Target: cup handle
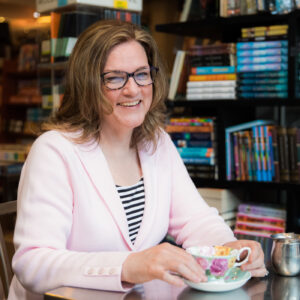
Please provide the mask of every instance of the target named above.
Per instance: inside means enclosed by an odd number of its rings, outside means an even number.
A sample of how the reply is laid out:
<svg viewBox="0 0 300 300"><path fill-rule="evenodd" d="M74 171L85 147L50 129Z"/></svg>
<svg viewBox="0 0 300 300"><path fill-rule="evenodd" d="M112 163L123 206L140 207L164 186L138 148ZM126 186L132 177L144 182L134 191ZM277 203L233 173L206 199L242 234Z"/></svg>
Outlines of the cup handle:
<svg viewBox="0 0 300 300"><path fill-rule="evenodd" d="M240 258L240 256L243 251L247 251L248 253L245 259L244 259L240 262L236 262L234 265L234 267L237 267L242 265L247 262L251 253L251 248L249 247L244 247L238 250L237 258L235 259L239 260Z"/></svg>

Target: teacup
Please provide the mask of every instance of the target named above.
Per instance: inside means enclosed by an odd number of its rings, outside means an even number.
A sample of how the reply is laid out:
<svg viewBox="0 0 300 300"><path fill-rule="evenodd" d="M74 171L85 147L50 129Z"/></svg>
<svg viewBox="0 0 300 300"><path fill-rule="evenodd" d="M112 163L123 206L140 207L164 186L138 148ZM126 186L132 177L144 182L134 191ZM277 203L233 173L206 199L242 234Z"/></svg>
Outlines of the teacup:
<svg viewBox="0 0 300 300"><path fill-rule="evenodd" d="M191 254L205 271L208 281L224 280L229 271L234 268L240 266L248 261L251 251L250 247L244 247L240 249L234 249L229 247L223 246L196 246L187 248L186 251ZM240 262L240 256L244 251L248 251L246 257Z"/></svg>

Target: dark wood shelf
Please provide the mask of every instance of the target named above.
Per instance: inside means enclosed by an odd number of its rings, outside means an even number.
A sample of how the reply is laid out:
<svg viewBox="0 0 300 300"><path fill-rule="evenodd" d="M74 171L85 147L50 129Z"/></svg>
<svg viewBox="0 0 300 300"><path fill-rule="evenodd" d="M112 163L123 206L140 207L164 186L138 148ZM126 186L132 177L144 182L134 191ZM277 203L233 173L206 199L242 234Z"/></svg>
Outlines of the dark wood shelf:
<svg viewBox="0 0 300 300"><path fill-rule="evenodd" d="M269 107L276 106L290 106L294 107L299 106L300 108L300 99L273 99L258 98L254 99L238 99L234 100L230 99L214 100L174 100L176 101L168 100L166 101L166 105L171 108L174 107L186 106L191 107L246 107L269 106Z"/></svg>
<svg viewBox="0 0 300 300"><path fill-rule="evenodd" d="M220 180L208 179L196 178L192 178L194 182L197 187L223 188L244 188L253 189L264 188L278 190L300 190L300 183L284 182L268 182L246 181L234 181Z"/></svg>
<svg viewBox="0 0 300 300"><path fill-rule="evenodd" d="M254 23L256 27L257 26L267 26L279 24L288 24L292 16L293 17L300 17L300 10L295 10L290 13L286 14L274 15L268 13L264 14L247 15L239 16L235 16L226 18L220 17L213 17L205 19L193 20L185 22L181 22L156 25L156 31L161 32L179 35L200 36L204 36L211 35L212 31L218 31L228 29L234 29L234 31L238 30L240 33L240 28L245 27L252 27Z"/></svg>

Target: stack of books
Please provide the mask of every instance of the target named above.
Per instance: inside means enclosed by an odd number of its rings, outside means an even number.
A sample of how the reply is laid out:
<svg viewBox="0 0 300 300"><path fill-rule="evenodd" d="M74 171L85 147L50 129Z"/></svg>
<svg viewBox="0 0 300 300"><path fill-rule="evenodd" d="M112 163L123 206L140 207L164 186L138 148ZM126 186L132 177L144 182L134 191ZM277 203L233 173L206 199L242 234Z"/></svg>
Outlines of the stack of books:
<svg viewBox="0 0 300 300"><path fill-rule="evenodd" d="M259 40L272 39L272 37L277 38L278 36L282 36L283 38L287 38L288 30L288 26L287 24L283 24L281 25L262 26L243 28L241 30L241 37L245 39L254 38L252 39Z"/></svg>
<svg viewBox="0 0 300 300"><path fill-rule="evenodd" d="M190 118L186 118L170 118L169 123L166 127L166 130L170 135L179 153L187 167L187 169L191 177L210 178L217 179L216 147L215 128L215 118L206 118L196 117Z"/></svg>
<svg viewBox="0 0 300 300"><path fill-rule="evenodd" d="M204 45L195 45L190 48L188 53L189 57L189 73L186 91L186 99L189 100L214 99L236 99L236 69L235 56L236 48L234 43L222 44Z"/></svg>
<svg viewBox="0 0 300 300"><path fill-rule="evenodd" d="M279 208L274 208L273 206L260 204L239 204L238 209L236 223L234 231L235 236L239 239L246 239L255 240L261 243L263 249L267 260L269 260L271 252L272 244L272 240L269 235L273 234L285 232L286 224L286 210Z"/></svg>
<svg viewBox="0 0 300 300"><path fill-rule="evenodd" d="M217 208L220 215L224 220L227 225L233 230L235 228L237 211L238 206L242 200L242 192L239 190L220 189L216 188L198 188L199 193L209 206Z"/></svg>
<svg viewBox="0 0 300 300"><path fill-rule="evenodd" d="M288 43L286 33L287 35L288 25L275 25L277 26L242 28L241 37L236 45L238 82L238 98L286 98L288 94Z"/></svg>

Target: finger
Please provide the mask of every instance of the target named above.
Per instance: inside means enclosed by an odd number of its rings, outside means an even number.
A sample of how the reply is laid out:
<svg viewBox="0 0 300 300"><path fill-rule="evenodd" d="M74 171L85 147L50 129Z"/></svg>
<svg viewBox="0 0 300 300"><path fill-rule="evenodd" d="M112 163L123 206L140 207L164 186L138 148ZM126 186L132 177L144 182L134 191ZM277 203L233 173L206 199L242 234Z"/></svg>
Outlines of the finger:
<svg viewBox="0 0 300 300"><path fill-rule="evenodd" d="M241 266L241 269L245 271L246 270L250 270L254 269L265 268L264 260L264 256L262 255L261 255L254 260L250 261L249 261Z"/></svg>
<svg viewBox="0 0 300 300"><path fill-rule="evenodd" d="M183 264L180 264L178 268L178 273L183 277L193 282L196 282L207 281L207 279L205 275L204 274L203 270L201 268L201 272L195 272L190 268Z"/></svg>
<svg viewBox="0 0 300 300"><path fill-rule="evenodd" d="M184 286L184 282L179 276L173 275L168 272L164 272L162 279L163 280L169 283L170 284L175 285L181 287L179 286Z"/></svg>
<svg viewBox="0 0 300 300"><path fill-rule="evenodd" d="M250 270L250 272L252 277L264 277L268 275L269 273L267 269L265 268L258 268L260 269L256 269Z"/></svg>

